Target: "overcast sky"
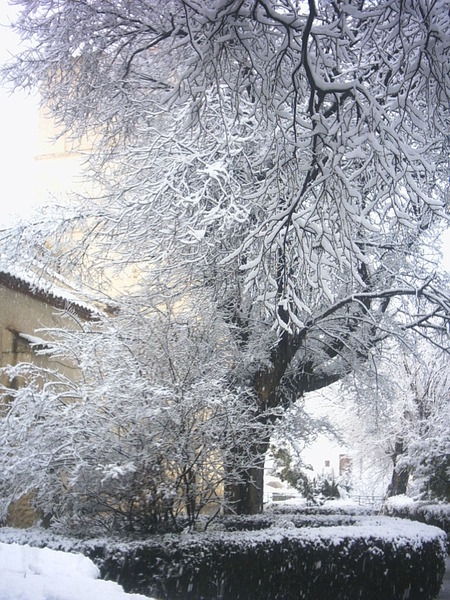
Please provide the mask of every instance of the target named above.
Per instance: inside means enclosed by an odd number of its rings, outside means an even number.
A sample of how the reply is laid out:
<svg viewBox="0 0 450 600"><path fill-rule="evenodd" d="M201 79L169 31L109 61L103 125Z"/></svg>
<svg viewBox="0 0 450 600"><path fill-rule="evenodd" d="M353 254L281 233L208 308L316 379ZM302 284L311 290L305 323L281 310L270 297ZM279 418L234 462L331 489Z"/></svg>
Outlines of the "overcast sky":
<svg viewBox="0 0 450 600"><path fill-rule="evenodd" d="M17 93L12 94L4 87L0 87L0 144L1 188L0 221L4 222L9 213L27 214L34 198L33 187L34 155L35 157L37 130L37 102L23 93ZM4 64L12 54L17 53L18 41L16 36L8 26L10 19L14 14L14 7L9 6L6 0L0 0L0 63Z"/></svg>

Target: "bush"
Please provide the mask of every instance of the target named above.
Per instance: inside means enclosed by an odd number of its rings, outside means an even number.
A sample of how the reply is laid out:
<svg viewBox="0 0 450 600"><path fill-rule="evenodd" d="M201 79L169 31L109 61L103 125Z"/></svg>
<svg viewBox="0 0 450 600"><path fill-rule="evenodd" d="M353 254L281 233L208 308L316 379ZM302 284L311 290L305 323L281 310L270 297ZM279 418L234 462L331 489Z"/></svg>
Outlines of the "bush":
<svg viewBox="0 0 450 600"><path fill-rule="evenodd" d="M269 504L264 511L267 513L274 513L275 515L286 514L315 515L313 516L324 515L351 515L355 516L370 515L374 513L373 509L367 506L360 506L351 501L329 500L323 503L325 504L317 505L301 504L296 501L292 502L288 501Z"/></svg>
<svg viewBox="0 0 450 600"><path fill-rule="evenodd" d="M354 514L330 515L319 509L319 514L302 514L298 508L293 514L267 515L250 518L233 517L220 522L222 530L182 534L155 535L145 540L124 541L107 539L90 541L60 540L48 531L49 546L59 549L81 551L95 561L100 568L103 578L117 581L129 592L143 593L164 600L337 600L432 600L439 591L445 568L445 534L437 528L385 516L377 517ZM33 534L24 531L23 543L33 543ZM0 530L0 539L5 540L7 532Z"/></svg>
<svg viewBox="0 0 450 600"><path fill-rule="evenodd" d="M399 496L388 499L384 508L384 512L388 515L401 518L405 518L417 521L440 528L447 533L447 547L450 554L450 504L435 504L422 501L416 502L404 496Z"/></svg>
<svg viewBox="0 0 450 600"><path fill-rule="evenodd" d="M224 532L154 537L149 541L92 548L91 557L97 560L104 577L118 581L128 592L138 592L169 600L193 599L252 600L300 599L313 600L350 600L363 598L367 600L397 600L402 597L411 600L424 600L433 598L438 592L445 568L444 538L442 532L424 525L411 524L384 517L379 519L370 518L352 526L332 527L276 529L248 532Z"/></svg>

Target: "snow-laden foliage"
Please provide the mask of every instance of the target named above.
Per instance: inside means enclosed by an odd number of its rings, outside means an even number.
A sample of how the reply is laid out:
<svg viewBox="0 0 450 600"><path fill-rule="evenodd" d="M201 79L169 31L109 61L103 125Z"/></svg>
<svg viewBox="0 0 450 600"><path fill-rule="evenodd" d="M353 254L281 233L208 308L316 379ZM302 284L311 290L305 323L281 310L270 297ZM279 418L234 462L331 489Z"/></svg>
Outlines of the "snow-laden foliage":
<svg viewBox="0 0 450 600"><path fill-rule="evenodd" d="M444 501L450 503L450 362L446 356L430 356L424 366L420 365L415 373L408 369L408 373L411 379L411 389L414 394L415 408L415 414L407 415L409 420L416 421L415 426L408 428L405 452L398 460L396 469L409 471L418 482L420 491L424 497Z"/></svg>
<svg viewBox="0 0 450 600"><path fill-rule="evenodd" d="M330 373L329 361L345 350L362 352L377 323L395 315L403 328L428 323L427 299L439 302L436 317L445 317L449 298L440 296L438 279L430 282L421 240L438 216L444 217L446 201L448 71L446 67L448 16L444 2L377 2L361 7L345 2L336 4L253 1L171 2L58 2L43 0L24 4L18 28L31 47L8 72L15 85L38 85L57 118L77 136L87 132L95 143L97 175L114 194L87 212L100 226L91 225L102 266L109 251L111 260L158 265L159 269L195 270L199 283L215 290L217 301L240 325L240 332L252 341L252 323L256 320L290 335L312 368ZM413 320L391 306L393 296L414 295L424 301L416 309L420 318ZM420 261L413 265L406 257L421 250Z"/></svg>
<svg viewBox="0 0 450 600"><path fill-rule="evenodd" d="M370 368L361 371L359 375L343 382L335 398L335 417L342 429L344 438L353 450L355 470L360 462L373 466L378 464L379 474L393 476L387 492L396 497L407 492L427 498L448 501L450 497L449 482L450 441L449 434L450 404L450 365L448 355L425 344L415 347L411 345L407 350L399 346L387 347Z"/></svg>
<svg viewBox="0 0 450 600"><path fill-rule="evenodd" d="M136 265L150 297L157 282L178 298L193 288L204 290L221 325L226 324L241 357L228 379L237 389L252 387L254 407L263 412L267 407L288 406L304 393L329 385L369 358L371 349L385 337L414 330L447 348L450 299L448 284L438 270L434 243L448 217L448 36L450 17L444 0L377 0L367 3L277 0L183 0L89 1L24 0L16 26L28 48L3 72L13 86L38 87L58 122L76 140L87 134L93 147L88 171L96 182L97 195L49 227L44 220L17 233L7 248L24 250L20 239L31 240L48 259L97 286L101 276L118 277L126 266ZM254 472L237 497L262 484ZM261 496L257 503L244 501L242 510L261 509ZM56 240L49 244L49 232L56 232ZM257 448L262 456L269 442ZM75 236L61 236L75 228Z"/></svg>
<svg viewBox="0 0 450 600"><path fill-rule="evenodd" d="M223 480L239 482L242 475L242 465L251 466L253 458L244 450L268 433L249 400L249 391L229 386L226 375L235 356L227 338L217 339L209 321L204 322L199 303L196 309L181 308L175 313L165 310L129 312L99 322L77 323L75 328L62 329L49 352L54 360L69 359L79 378L66 377L57 370L45 373L39 368L24 364L6 369L10 377L28 384L15 390L4 388L9 400L0 423L1 458L0 497L3 518L10 503L17 500L26 492L32 493L32 502L41 516L63 526L92 531L92 527L141 532L192 526L201 512L214 516L224 508ZM135 326L124 335L124 318L128 327ZM242 449L239 457L234 453L237 446Z"/></svg>

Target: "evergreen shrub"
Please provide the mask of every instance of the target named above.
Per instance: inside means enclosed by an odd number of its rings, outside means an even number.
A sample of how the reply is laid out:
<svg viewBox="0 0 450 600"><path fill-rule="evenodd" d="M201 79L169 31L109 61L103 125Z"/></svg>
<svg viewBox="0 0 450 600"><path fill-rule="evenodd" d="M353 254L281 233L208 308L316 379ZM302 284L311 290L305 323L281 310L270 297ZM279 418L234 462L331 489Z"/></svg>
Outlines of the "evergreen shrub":
<svg viewBox="0 0 450 600"><path fill-rule="evenodd" d="M450 552L450 504L443 504L424 502L412 502L407 504L403 504L387 503L384 508L384 512L391 516L413 520L440 528L447 533L447 546L449 554Z"/></svg>
<svg viewBox="0 0 450 600"><path fill-rule="evenodd" d="M438 529L417 523L411 523L387 517L362 517L355 525L307 527L298 527L291 521L289 526L281 522L261 531L218 531L177 535L153 536L145 541L90 546L85 552L100 566L103 577L117 581L129 592L143 593L164 600L331 600L381 600L428 600L437 597L445 569L445 534Z"/></svg>
<svg viewBox="0 0 450 600"><path fill-rule="evenodd" d="M8 528L0 528L0 540L56 549L84 553L98 565L103 578L117 581L129 592L138 592L163 600L430 600L438 595L445 568L445 533L436 527L391 517L361 514L360 508L336 505L336 514L329 514L330 506L317 507L315 515L312 507L290 507L285 505L268 509L265 514L251 517L227 517L214 522L207 531L178 534L152 535L145 539L101 538L87 540L70 538L56 534L53 530L34 529L21 531Z"/></svg>

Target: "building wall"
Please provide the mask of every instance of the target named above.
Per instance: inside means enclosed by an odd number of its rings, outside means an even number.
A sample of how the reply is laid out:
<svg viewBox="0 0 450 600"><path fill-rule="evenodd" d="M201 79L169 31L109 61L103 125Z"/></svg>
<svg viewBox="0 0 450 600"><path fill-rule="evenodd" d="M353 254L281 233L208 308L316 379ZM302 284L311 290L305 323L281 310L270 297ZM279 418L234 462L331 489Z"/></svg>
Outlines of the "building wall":
<svg viewBox="0 0 450 600"><path fill-rule="evenodd" d="M92 190L92 185L88 185L83 175L83 163L85 162L90 145L86 139L76 144L70 140L69 134L61 134L61 129L57 127L47 108L41 108L38 115L37 140L35 162L35 194L41 203L45 204L50 200L56 199L64 203L69 200L68 196L72 193L87 194Z"/></svg>
<svg viewBox="0 0 450 600"><path fill-rule="evenodd" d="M4 284L0 284L0 367L17 364L22 361L30 361L43 366L50 366L51 363L47 357L38 356L29 341L28 336L33 336L45 340L49 340L48 334L40 329L50 327L60 327L65 324L60 311L50 304L27 293L10 288ZM59 362L57 366L69 374L75 374L74 369L67 365L63 366Z"/></svg>
<svg viewBox="0 0 450 600"><path fill-rule="evenodd" d="M37 138L35 162L35 194L40 204L47 205L56 199L60 204L70 206L76 196L97 198L102 195L102 191L93 181L88 179L84 171L84 166L88 158L94 139L94 135L73 142L68 132L63 134L46 108L42 107L39 111L38 117ZM95 282L102 291L112 297L116 296L127 289L134 289L140 277L140 269L138 265L124 265L119 277L116 268L106 269L99 280ZM81 238L85 233L79 231L74 233L74 239ZM90 263L86 256L86 264ZM71 277L68 272L64 276Z"/></svg>
<svg viewBox="0 0 450 600"><path fill-rule="evenodd" d="M37 337L43 340L49 340L49 335L45 332L39 330L44 327L61 327L65 320L55 307L41 299L34 297L29 293L13 289L4 284L0 284L0 367L17 364L21 362L30 362L43 367L50 367L55 366L47 356L39 356L30 342ZM39 517L33 509L31 504L32 494L28 494L16 502L9 506L6 524L13 527L31 527ZM58 361L57 367L59 371L73 378L77 377L77 370L68 364L64 364ZM4 374L0 374L0 384L10 387L18 387L21 383L17 381L10 381ZM7 395L0 399L0 409L2 401L8 401Z"/></svg>

